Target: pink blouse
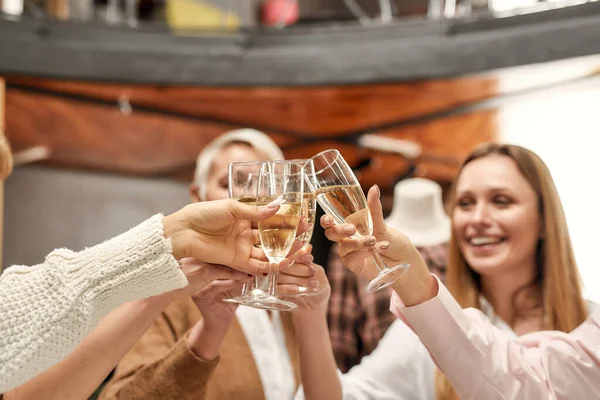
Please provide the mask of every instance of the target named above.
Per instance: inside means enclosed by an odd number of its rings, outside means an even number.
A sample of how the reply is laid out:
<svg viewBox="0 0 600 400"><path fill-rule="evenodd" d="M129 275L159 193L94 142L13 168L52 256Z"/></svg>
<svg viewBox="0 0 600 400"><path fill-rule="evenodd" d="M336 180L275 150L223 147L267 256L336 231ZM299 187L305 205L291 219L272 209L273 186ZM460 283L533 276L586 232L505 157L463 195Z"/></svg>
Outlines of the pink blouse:
<svg viewBox="0 0 600 400"><path fill-rule="evenodd" d="M391 302L391 311L410 326L428 349L436 363L452 383L461 399L509 400L526 399L600 399L600 312L596 311L581 325L569 334L555 331L544 331L527 334L515 339L493 326L487 317L477 309L462 309L443 284L438 281L438 296L422 304L406 307L394 292Z"/></svg>

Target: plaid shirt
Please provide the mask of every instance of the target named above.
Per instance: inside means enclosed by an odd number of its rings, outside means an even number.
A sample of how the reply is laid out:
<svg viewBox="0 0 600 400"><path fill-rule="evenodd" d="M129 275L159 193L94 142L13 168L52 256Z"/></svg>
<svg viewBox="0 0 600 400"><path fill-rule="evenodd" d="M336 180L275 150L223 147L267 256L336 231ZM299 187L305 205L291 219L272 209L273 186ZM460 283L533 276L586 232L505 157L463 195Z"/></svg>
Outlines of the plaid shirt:
<svg viewBox="0 0 600 400"><path fill-rule="evenodd" d="M445 284L446 271L447 267L448 243L441 244L428 247L418 247L417 249L423 257L430 271L434 274Z"/></svg>
<svg viewBox="0 0 600 400"><path fill-rule="evenodd" d="M337 245L333 245L331 252L327 269L327 274L331 287L331 295L327 317L333 349L338 367L344 373L360 362L362 357L371 353L376 347L379 341L396 318L389 310L390 306L391 287L372 293L366 291L368 280L357 276L345 268L337 252ZM443 281L445 276L447 245L443 244L426 248L418 248L430 269L434 273Z"/></svg>

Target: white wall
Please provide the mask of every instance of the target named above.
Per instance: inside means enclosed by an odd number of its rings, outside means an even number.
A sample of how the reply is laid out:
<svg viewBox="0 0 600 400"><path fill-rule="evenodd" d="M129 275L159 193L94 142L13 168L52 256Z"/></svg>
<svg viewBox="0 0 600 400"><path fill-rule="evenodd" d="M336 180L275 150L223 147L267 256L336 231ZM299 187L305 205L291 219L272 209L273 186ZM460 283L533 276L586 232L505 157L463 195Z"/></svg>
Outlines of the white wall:
<svg viewBox="0 0 600 400"><path fill-rule="evenodd" d="M576 257L585 286L586 296L593 301L600 302L600 182L600 134L600 85L590 87L547 93L503 108L499 118L501 137L503 141L521 145L535 151L547 164L553 176L565 210Z"/></svg>
<svg viewBox="0 0 600 400"><path fill-rule="evenodd" d="M4 255L3 263L4 267L16 264L31 265L43 261L46 254L58 247L65 247L76 250L93 245L120 233L158 212L167 214L177 210L189 201L187 185L167 180L151 180L100 174L33 167L17 168L5 184Z"/></svg>

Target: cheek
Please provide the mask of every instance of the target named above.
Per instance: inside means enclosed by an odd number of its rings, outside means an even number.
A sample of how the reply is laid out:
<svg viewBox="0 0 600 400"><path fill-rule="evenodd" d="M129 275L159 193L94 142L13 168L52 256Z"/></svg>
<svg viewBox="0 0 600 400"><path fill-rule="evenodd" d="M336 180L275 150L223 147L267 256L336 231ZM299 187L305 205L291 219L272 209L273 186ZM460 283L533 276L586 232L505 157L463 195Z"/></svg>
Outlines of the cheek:
<svg viewBox="0 0 600 400"><path fill-rule="evenodd" d="M537 244L540 235L539 228L539 220L538 216L535 212L523 212L509 218L505 218L504 225L514 242L516 242L520 247L529 249Z"/></svg>
<svg viewBox="0 0 600 400"><path fill-rule="evenodd" d="M218 183L209 181L207 185L206 196L208 201L220 200L222 199L229 198L229 194L228 189L221 187Z"/></svg>
<svg viewBox="0 0 600 400"><path fill-rule="evenodd" d="M452 219L451 221L453 233L459 237L462 237L463 234L468 221L468 219L464 212L456 211L452 214Z"/></svg>

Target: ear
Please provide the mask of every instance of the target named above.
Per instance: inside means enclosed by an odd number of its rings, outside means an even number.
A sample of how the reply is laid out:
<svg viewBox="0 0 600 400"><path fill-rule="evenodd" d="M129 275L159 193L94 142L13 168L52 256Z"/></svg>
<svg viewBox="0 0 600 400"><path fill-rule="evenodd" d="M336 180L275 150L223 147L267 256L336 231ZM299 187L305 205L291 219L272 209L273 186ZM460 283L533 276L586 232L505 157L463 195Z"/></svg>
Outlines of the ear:
<svg viewBox="0 0 600 400"><path fill-rule="evenodd" d="M193 183L192 182L189 186L189 190L192 203L193 202L199 202L201 201L199 191L199 187L197 184Z"/></svg>

